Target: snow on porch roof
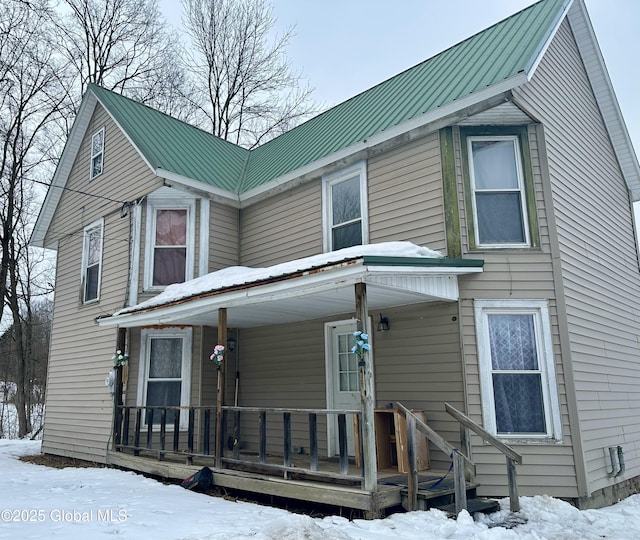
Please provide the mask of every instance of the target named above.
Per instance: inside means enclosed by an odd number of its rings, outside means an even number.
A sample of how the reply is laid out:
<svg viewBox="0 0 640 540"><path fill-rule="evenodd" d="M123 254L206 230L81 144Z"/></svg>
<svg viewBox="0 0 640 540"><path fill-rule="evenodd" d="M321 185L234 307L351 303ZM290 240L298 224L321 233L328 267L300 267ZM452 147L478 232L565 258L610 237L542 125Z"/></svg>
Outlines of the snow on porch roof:
<svg viewBox="0 0 640 540"><path fill-rule="evenodd" d="M228 307L228 326L239 328L291 322L350 312L354 310L354 296L344 293L344 288L358 282L369 283L368 298L370 310L433 300L457 300L458 292L456 274L482 272L483 260L445 259L439 252L407 242L388 242L353 247L295 260L265 268L229 267L183 283L171 285L155 297L134 306L122 309L110 316L96 319L99 325L129 327L163 324L217 325L217 308Z"/></svg>

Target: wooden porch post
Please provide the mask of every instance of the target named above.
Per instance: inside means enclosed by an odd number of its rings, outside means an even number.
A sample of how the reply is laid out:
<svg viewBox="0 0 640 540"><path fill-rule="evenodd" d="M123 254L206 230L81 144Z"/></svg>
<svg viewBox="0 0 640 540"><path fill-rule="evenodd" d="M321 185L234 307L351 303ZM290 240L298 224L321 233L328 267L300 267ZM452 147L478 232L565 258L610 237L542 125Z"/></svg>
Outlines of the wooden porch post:
<svg viewBox="0 0 640 540"><path fill-rule="evenodd" d="M373 492L377 492L377 462L375 441L373 389L373 360L371 351L364 355L364 360L359 364L360 388L362 411L363 464L364 468L364 488ZM363 332L367 331L368 312L365 283L355 283L355 294L357 329Z"/></svg>
<svg viewBox="0 0 640 540"><path fill-rule="evenodd" d="M112 445L114 451L119 451L118 446L121 442L122 434L122 409L118 408L123 405L123 366L117 366L115 369L116 378L115 383L113 425L113 434ZM118 328L116 347L116 350L121 350L124 354L126 347L126 340L127 332L126 328Z"/></svg>
<svg viewBox="0 0 640 540"><path fill-rule="evenodd" d="M223 414L222 407L224 403L225 381L225 362L228 357L227 342L227 313L226 308L219 308L218 313L218 338L217 343L225 347L225 359L219 367L217 378L216 424L215 452L216 460L216 467L221 468L222 464L221 460L223 448L223 440L222 426Z"/></svg>

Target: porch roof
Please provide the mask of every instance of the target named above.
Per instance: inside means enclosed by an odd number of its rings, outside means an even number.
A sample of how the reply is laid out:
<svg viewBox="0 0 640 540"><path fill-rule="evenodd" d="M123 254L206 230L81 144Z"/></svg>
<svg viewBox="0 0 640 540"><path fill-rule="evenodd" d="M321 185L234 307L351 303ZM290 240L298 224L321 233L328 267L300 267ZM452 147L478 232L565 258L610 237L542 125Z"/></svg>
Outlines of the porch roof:
<svg viewBox="0 0 640 540"><path fill-rule="evenodd" d="M367 284L367 303L370 311L430 301L456 301L458 297L457 275L482 272L483 261L475 259L449 259L434 251L408 242L389 242L355 247L305 258L265 268L230 267L181 284L171 285L155 297L140 304L120 310L112 315L95 319L100 326L137 327L155 325L192 325L217 326L217 309L227 308L227 326L237 328L243 328L294 322L353 312L355 301L352 285L359 282Z"/></svg>

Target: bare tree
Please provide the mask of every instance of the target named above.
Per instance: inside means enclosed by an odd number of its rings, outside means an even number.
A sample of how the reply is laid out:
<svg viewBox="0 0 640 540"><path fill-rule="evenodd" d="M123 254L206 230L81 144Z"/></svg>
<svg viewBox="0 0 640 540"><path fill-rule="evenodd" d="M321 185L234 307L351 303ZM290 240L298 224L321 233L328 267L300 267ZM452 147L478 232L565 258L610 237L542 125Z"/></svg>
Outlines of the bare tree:
<svg viewBox="0 0 640 540"><path fill-rule="evenodd" d="M0 48L0 62L2 77L0 81L0 247L2 263L0 274L1 319L4 314L4 307L8 305L12 321L12 339L16 347L16 359L14 367L15 401L19 423L19 436L25 435L30 429L29 403L31 390L29 384L32 340L29 329L25 335L22 323L29 314L33 289L31 258L27 243L30 226L34 218L34 195L30 178L35 178L48 164L45 156L50 155L53 142L45 135L48 127L54 122L65 100L64 85L59 74L65 72L54 55L49 32L50 14L46 1L22 2L18 0L6 0L0 13L0 34L3 38Z"/></svg>
<svg viewBox="0 0 640 540"><path fill-rule="evenodd" d="M88 84L93 83L118 92L170 114L180 117L188 114L188 103L183 90L186 81L179 54L178 37L168 31L159 10L157 0L63 0L63 14L56 22L59 32L58 48L70 64L74 77L72 96L76 110Z"/></svg>
<svg viewBox="0 0 640 540"><path fill-rule="evenodd" d="M311 89L304 83L301 75L294 72L285 54L285 49L292 34L292 27L270 42L270 34L275 22L272 5L265 0L183 0L185 28L191 39L192 73L204 94L201 99L203 113L206 117L209 131L222 138L249 147L253 147L286 131L315 111L310 102Z"/></svg>

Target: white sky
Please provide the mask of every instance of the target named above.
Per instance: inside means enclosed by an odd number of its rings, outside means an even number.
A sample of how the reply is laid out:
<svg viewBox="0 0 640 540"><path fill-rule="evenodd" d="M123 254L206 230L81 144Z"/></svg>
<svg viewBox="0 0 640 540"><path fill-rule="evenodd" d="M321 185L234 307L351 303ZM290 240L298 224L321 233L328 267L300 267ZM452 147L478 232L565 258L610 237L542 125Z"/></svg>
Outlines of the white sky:
<svg viewBox="0 0 640 540"><path fill-rule="evenodd" d="M287 52L294 69L302 71L314 89L314 100L328 107L337 104L432 56L535 2L535 0L367 0L273 0L278 31L294 24L296 34L290 41ZM640 19L640 0L585 0L587 8L636 152L640 149ZM181 19L181 0L160 0L160 4L168 20L179 27ZM638 227L640 231L640 202L635 205Z"/></svg>

